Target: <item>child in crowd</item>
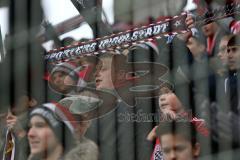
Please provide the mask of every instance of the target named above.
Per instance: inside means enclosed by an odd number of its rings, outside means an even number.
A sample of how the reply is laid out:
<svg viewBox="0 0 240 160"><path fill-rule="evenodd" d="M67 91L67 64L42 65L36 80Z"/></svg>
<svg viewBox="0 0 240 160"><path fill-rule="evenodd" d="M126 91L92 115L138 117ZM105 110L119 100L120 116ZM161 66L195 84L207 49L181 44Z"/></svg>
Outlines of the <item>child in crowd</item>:
<svg viewBox="0 0 240 160"><path fill-rule="evenodd" d="M161 122L158 127L157 134L161 142L161 146L163 153L163 159L166 160L195 160L199 157L200 153L200 148L201 150L200 144L197 139L196 132L196 130L194 124L190 122L181 122L173 121L171 122Z"/></svg>
<svg viewBox="0 0 240 160"><path fill-rule="evenodd" d="M168 83L166 83L161 87L160 92L159 100L160 118L161 122L172 121L188 121L193 123L199 132L201 132L204 136L208 136L209 135L209 131L208 130L204 125L204 120L195 118L192 117L191 113L186 112L184 107L182 103L173 91L173 87ZM152 155L151 160L162 160L163 158L163 153L162 151L160 139L157 138L156 130L162 130L158 127L160 126L155 126L152 130L147 136L147 140L152 141L156 140L154 150Z"/></svg>

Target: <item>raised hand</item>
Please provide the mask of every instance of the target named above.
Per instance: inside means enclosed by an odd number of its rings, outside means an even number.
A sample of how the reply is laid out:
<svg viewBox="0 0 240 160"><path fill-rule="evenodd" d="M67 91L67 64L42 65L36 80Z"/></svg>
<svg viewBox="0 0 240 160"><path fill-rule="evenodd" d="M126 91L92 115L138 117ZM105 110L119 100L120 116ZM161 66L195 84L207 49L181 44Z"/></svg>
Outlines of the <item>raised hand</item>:
<svg viewBox="0 0 240 160"><path fill-rule="evenodd" d="M195 16L192 14L187 14L187 17L185 21L186 24L189 29L192 28L196 27L195 26Z"/></svg>
<svg viewBox="0 0 240 160"><path fill-rule="evenodd" d="M174 93L166 93L168 94L164 94L159 97L159 105L160 109L163 113L167 113L171 118L175 118L174 117L173 115L181 112L182 110L183 112L183 108L182 104L178 98Z"/></svg>
<svg viewBox="0 0 240 160"><path fill-rule="evenodd" d="M13 115L11 111L8 111L8 114L6 118L6 124L8 128L12 131L16 133L17 136L21 138L25 136L26 134L26 132L22 127L18 120L17 116Z"/></svg>
<svg viewBox="0 0 240 160"><path fill-rule="evenodd" d="M6 124L9 129L14 129L15 126L16 128L17 120L17 116L13 115L11 111L8 111L8 113L6 119Z"/></svg>

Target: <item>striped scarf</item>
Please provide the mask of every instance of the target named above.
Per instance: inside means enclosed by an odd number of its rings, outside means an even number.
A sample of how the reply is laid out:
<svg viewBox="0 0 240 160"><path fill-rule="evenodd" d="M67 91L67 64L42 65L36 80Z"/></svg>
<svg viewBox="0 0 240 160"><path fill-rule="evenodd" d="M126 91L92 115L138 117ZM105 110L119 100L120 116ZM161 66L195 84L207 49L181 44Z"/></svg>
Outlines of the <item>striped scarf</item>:
<svg viewBox="0 0 240 160"><path fill-rule="evenodd" d="M9 128L6 133L6 139L4 149L3 156L3 160L14 160L15 156L15 138L11 130Z"/></svg>

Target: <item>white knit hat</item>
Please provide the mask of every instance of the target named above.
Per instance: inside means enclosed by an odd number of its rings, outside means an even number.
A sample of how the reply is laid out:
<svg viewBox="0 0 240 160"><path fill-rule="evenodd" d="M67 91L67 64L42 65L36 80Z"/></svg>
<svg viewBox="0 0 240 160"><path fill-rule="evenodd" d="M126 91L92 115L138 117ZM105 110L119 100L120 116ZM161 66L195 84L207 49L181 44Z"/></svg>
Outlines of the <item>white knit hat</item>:
<svg viewBox="0 0 240 160"><path fill-rule="evenodd" d="M40 116L46 120L49 125L53 130L57 138L61 140L63 138L59 136L61 134L58 132L62 132L62 128L66 128L73 138L74 136L74 128L76 128L77 124L75 119L73 115L64 107L63 107L56 103L45 103L35 108L30 114L30 118L36 115Z"/></svg>

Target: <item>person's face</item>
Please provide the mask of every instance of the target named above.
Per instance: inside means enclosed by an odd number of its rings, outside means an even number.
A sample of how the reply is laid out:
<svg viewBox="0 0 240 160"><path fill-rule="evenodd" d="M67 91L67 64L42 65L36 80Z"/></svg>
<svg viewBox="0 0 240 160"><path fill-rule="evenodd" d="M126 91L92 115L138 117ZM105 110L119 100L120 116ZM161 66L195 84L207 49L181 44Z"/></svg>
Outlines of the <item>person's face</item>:
<svg viewBox="0 0 240 160"><path fill-rule="evenodd" d="M63 72L55 72L51 77L50 83L51 83L53 87L57 92L64 93L68 92L75 84L75 81L69 76L65 73Z"/></svg>
<svg viewBox="0 0 240 160"><path fill-rule="evenodd" d="M224 66L225 65L227 64L227 58L228 60L227 56L228 58L227 51L227 47L228 39L222 39L220 42L219 47L219 51L217 56L218 56Z"/></svg>
<svg viewBox="0 0 240 160"><path fill-rule="evenodd" d="M179 112L183 111L183 107L180 101L176 95L170 90L169 89L165 89L165 90L159 97L159 106L160 110L165 118L176 119L177 113L181 113Z"/></svg>
<svg viewBox="0 0 240 160"><path fill-rule="evenodd" d="M169 134L162 135L160 138L161 138L161 145L163 153L164 160L193 160L194 158L199 156L200 150L199 144L197 144L194 146L192 146L191 142L185 139L183 136L179 135L174 135L169 133Z"/></svg>
<svg viewBox="0 0 240 160"><path fill-rule="evenodd" d="M110 57L106 57L101 59L101 62L98 63L97 68L95 79L96 85L96 89L114 89L114 85L113 85L115 80L111 78L114 78L114 76L112 76L112 58Z"/></svg>
<svg viewBox="0 0 240 160"><path fill-rule="evenodd" d="M30 128L28 132L28 137L30 148L31 154L35 155L48 156L46 155L51 153L50 152L60 144L55 135L53 131L47 123L42 117L36 115L32 117L30 121Z"/></svg>
<svg viewBox="0 0 240 160"><path fill-rule="evenodd" d="M240 46L232 46L228 47L227 51L228 61L227 65L228 65L229 70L235 70L240 68Z"/></svg>
<svg viewBox="0 0 240 160"><path fill-rule="evenodd" d="M214 35L217 30L217 28L218 28L216 23L214 22L207 24L202 27L203 34L207 37L212 36Z"/></svg>

